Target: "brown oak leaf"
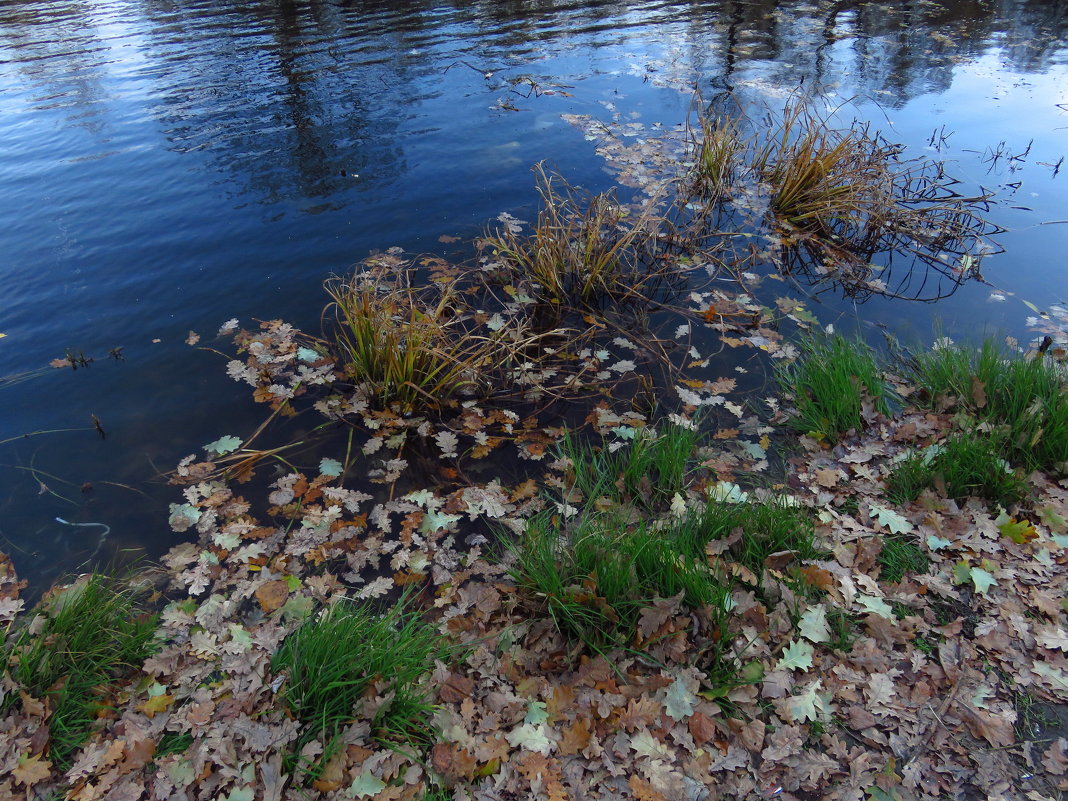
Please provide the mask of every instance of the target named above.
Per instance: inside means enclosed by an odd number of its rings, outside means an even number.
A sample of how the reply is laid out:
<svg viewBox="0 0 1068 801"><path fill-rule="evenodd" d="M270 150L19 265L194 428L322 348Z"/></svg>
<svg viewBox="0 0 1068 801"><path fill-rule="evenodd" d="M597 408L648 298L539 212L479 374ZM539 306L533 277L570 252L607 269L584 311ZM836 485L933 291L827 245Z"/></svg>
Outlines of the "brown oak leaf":
<svg viewBox="0 0 1068 801"><path fill-rule="evenodd" d="M632 774L628 780L628 784L637 801L668 801L665 796L653 788L652 784L636 775Z"/></svg>
<svg viewBox="0 0 1068 801"><path fill-rule="evenodd" d="M28 788L51 777L51 762L38 756L19 758L18 766L13 770L12 774L17 784L22 784Z"/></svg>
<svg viewBox="0 0 1068 801"><path fill-rule="evenodd" d="M255 596L264 613L270 613L281 607L289 597L289 589L287 583L283 580L279 579L265 582L256 589Z"/></svg>

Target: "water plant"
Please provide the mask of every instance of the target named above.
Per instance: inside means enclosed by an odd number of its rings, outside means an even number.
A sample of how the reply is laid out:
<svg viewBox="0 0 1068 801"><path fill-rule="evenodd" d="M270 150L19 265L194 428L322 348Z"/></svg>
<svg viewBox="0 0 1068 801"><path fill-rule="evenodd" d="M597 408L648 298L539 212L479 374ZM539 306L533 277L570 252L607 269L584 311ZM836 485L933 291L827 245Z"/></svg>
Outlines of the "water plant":
<svg viewBox="0 0 1068 801"><path fill-rule="evenodd" d="M5 657L10 676L29 697L37 699L51 709L49 759L62 770L69 768L76 750L88 739L102 712L110 708L117 688L151 653L158 618L146 610L141 592L128 582L99 574L85 574L69 585L53 590L10 638ZM10 693L0 703L0 713L9 710L19 699L18 694Z"/></svg>
<svg viewBox="0 0 1068 801"><path fill-rule="evenodd" d="M361 699L373 684L381 695L392 695L379 709L372 722L377 738L409 745L424 746L432 733L428 720L432 710L426 678L436 659L446 659L451 650L435 627L423 620L407 595L380 615L370 605L343 599L333 604L317 618L307 622L287 637L271 660L272 671L286 677L279 696L302 727L290 760L295 766L301 747L318 738L327 746L323 755L313 765L304 765L305 773L314 778L336 750L339 731L358 716Z"/></svg>
<svg viewBox="0 0 1068 801"><path fill-rule="evenodd" d="M633 218L617 201L613 193L588 195L572 187L562 178L547 171L542 162L534 167L542 203L530 234L523 234L517 226L508 225L485 237L480 244L482 251L490 251L507 276L530 285L538 301L574 308L591 308L605 303L640 299L645 286L665 269L654 260L660 220L648 206L646 211Z"/></svg>
<svg viewBox="0 0 1068 801"><path fill-rule="evenodd" d="M888 141L867 122L837 120L837 112L819 113L808 99L800 96L787 102L781 112L766 112L757 119L746 115L744 106L728 95L700 113L691 134L694 144L694 189L708 201L729 192L774 229L780 270L810 273L816 278L831 277L849 294L877 293L941 297L946 291L942 280L912 284L912 269L919 265L956 285L977 272L979 254L990 248L989 237L999 230L980 216L988 197L964 197L956 193L941 164L925 158L902 159L903 147ZM894 254L906 255L912 263L904 278L891 289L889 267Z"/></svg>
<svg viewBox="0 0 1068 801"><path fill-rule="evenodd" d="M481 335L473 331L458 311L463 307L453 285L415 289L403 275L372 270L344 279L332 279L325 284L331 301L323 314L333 317L334 325L327 346L338 353L340 370L378 404L406 412L418 407L434 407L447 404L463 391L476 392L483 377L483 368L505 364L510 354L502 336Z"/></svg>
<svg viewBox="0 0 1068 801"><path fill-rule="evenodd" d="M832 336L815 335L804 339L798 344L802 355L792 363L776 366L776 376L785 392L790 396L793 408L786 423L792 428L826 442L834 441L850 430L859 431L864 425L863 406L866 401L881 413L888 413L891 391L882 373L873 350L863 342L836 334Z"/></svg>

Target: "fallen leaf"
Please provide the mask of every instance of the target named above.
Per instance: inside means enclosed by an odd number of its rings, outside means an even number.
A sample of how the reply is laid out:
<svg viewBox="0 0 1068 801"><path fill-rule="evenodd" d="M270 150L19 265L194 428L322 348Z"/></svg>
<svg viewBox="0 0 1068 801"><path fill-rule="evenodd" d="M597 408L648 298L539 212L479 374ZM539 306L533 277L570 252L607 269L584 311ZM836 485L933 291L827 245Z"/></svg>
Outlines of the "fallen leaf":
<svg viewBox="0 0 1068 801"><path fill-rule="evenodd" d="M799 622L798 630L801 636L815 643L827 642L830 638L830 632L825 607L820 604L806 610Z"/></svg>
<svg viewBox="0 0 1068 801"><path fill-rule="evenodd" d="M289 597L289 588L287 583L282 579L264 582L256 589L255 596L263 612L270 613L283 606Z"/></svg>
<svg viewBox="0 0 1068 801"><path fill-rule="evenodd" d="M47 760L42 759L40 754L30 757L20 757L16 768L11 772L17 784L22 784L27 788L51 777L51 763Z"/></svg>
<svg viewBox="0 0 1068 801"><path fill-rule="evenodd" d="M807 670L812 668L814 651L812 645L803 641L798 640L790 642L784 650L781 658L775 669L780 670L790 669L795 670Z"/></svg>

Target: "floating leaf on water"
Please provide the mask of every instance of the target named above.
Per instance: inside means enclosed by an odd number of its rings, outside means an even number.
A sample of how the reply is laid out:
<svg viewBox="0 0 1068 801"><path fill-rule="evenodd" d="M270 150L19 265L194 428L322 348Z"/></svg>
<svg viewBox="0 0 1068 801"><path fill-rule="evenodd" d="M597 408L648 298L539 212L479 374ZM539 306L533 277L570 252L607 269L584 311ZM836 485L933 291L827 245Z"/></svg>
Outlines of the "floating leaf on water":
<svg viewBox="0 0 1068 801"><path fill-rule="evenodd" d="M336 477L341 475L343 468L342 464L338 460L330 458L322 458L319 467L320 474L325 476Z"/></svg>
<svg viewBox="0 0 1068 801"><path fill-rule="evenodd" d="M297 351L298 359L307 363L312 363L319 360L321 357L319 353L310 348L304 347L300 347Z"/></svg>
<svg viewBox="0 0 1068 801"><path fill-rule="evenodd" d="M225 435L214 441L205 445L204 449L206 453L221 456L225 455L234 451L242 445L242 439L231 435Z"/></svg>

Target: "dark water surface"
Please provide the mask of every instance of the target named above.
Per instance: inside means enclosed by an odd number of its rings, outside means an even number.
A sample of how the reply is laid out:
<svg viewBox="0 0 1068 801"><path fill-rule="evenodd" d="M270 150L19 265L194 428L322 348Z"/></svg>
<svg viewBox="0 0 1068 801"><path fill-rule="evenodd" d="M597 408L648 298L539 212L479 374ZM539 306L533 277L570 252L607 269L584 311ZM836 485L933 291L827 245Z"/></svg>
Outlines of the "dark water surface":
<svg viewBox="0 0 1068 801"><path fill-rule="evenodd" d="M983 276L1006 293L999 301L989 285L971 284L936 306L873 300L858 311L831 296L813 310L826 322L881 321L902 336L930 341L935 321L957 337L993 327L1031 340L1027 318L1068 299L1068 176L1054 167L1068 150L1068 2L691 2L329 2L150 0L0 3L0 359L0 542L23 574L40 583L79 565L95 550L101 528L68 526L55 520L105 523L112 531L95 559L106 561L136 547L155 557L176 540L166 527L166 505L177 493L151 477L220 434L246 434L262 416L242 387L225 378L223 358L183 343L191 329L210 339L223 320L280 317L315 330L323 298L320 281L380 248L448 253L441 234L471 239L504 210L529 220L536 204L530 165L547 158L572 181L598 191L613 183L593 147L561 114L628 115L645 126L683 122L695 84L708 94L727 86L779 100L798 86L822 88L835 106L846 100L918 156L938 148L967 193L982 187L999 193L990 217L1008 231L998 238L1006 252L983 260ZM96 358L86 370L41 369L67 350Z"/></svg>

